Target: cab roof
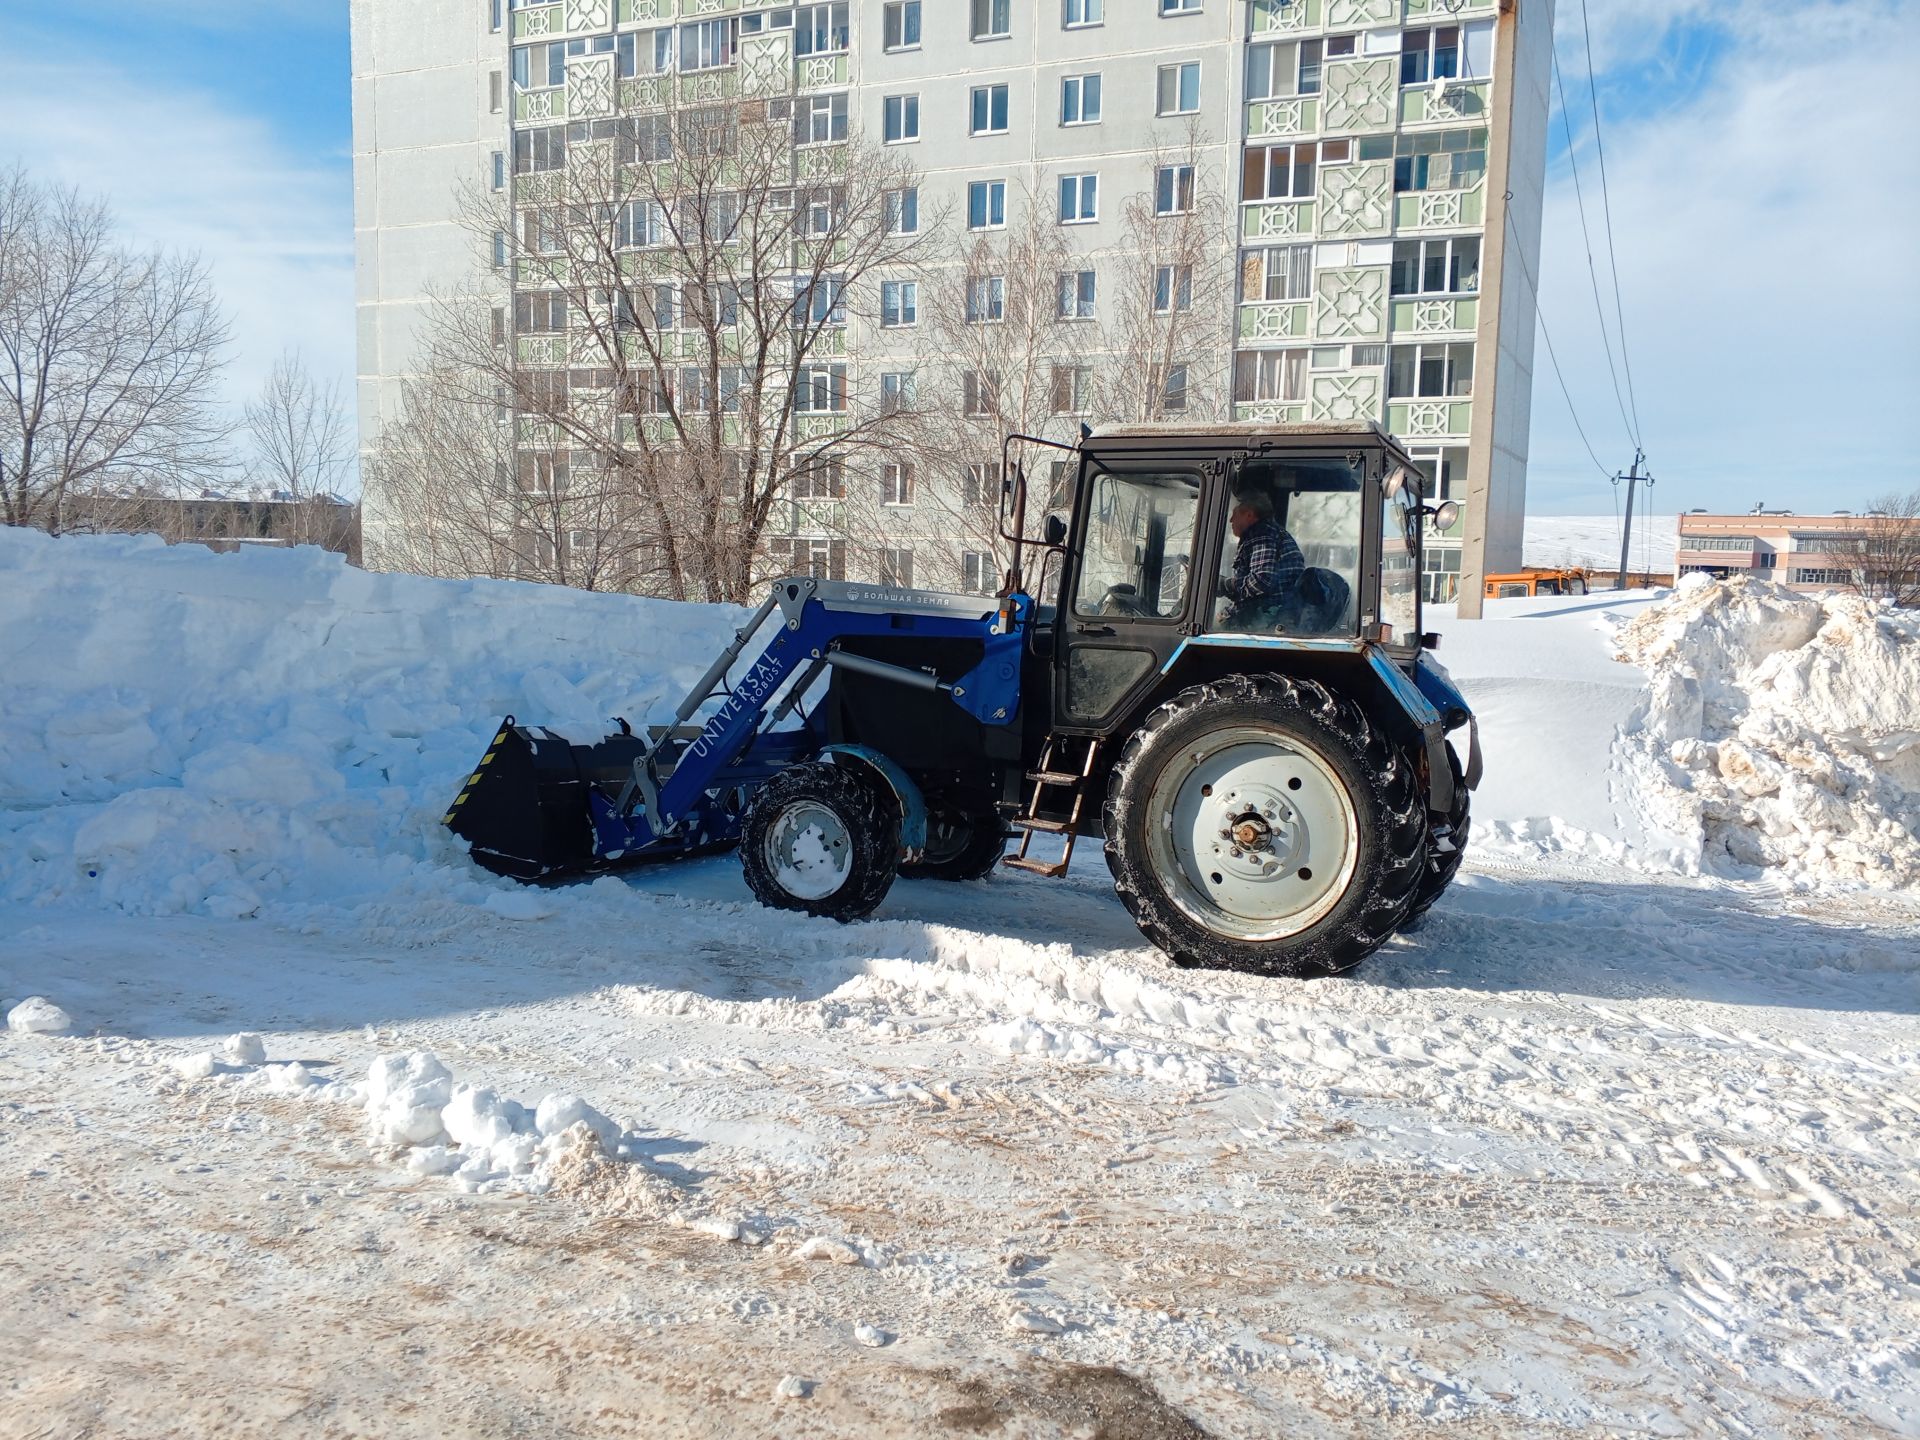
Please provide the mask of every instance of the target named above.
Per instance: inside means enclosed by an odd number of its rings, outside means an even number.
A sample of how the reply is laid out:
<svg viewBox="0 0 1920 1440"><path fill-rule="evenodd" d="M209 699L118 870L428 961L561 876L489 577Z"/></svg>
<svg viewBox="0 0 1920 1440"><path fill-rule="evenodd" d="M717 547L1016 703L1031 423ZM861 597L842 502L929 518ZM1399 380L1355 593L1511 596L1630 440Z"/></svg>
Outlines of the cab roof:
<svg viewBox="0 0 1920 1440"><path fill-rule="evenodd" d="M1267 437L1277 438L1347 436L1392 442L1392 437L1375 420L1343 422L1321 421L1279 422L1218 422L1193 424L1168 422L1111 424L1094 428L1088 438L1095 441L1110 439L1220 440L1255 441Z"/></svg>

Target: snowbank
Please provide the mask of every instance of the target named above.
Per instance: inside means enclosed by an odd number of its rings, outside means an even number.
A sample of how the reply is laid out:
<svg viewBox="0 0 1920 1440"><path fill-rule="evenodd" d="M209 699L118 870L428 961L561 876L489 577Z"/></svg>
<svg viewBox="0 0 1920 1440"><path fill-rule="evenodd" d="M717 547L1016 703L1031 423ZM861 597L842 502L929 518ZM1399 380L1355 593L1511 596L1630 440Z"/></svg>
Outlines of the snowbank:
<svg viewBox="0 0 1920 1440"><path fill-rule="evenodd" d="M1649 814L1669 828L1697 837L1699 867L1712 873L1739 873L1757 866L1804 881L1920 887L1920 614L1892 610L1851 595L1806 596L1765 581L1689 576L1670 597L1623 626L1617 638L1617 655L1648 672L1647 697L1620 739L1620 762Z"/></svg>
<svg viewBox="0 0 1920 1440"><path fill-rule="evenodd" d="M435 889L480 903L499 886L478 876L439 820L503 713L598 735L616 713L638 722L684 693L738 621L733 611L503 582L433 580L362 572L321 551L245 549L229 556L143 537L64 537L0 528L0 899L40 903L80 900L139 913L290 916L309 903L352 904L401 890Z"/></svg>

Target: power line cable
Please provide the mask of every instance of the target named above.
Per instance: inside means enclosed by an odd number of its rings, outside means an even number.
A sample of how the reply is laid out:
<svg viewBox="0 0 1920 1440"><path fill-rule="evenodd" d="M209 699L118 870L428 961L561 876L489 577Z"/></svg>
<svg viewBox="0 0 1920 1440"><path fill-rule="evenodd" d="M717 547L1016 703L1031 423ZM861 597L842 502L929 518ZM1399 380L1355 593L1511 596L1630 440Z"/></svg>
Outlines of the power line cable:
<svg viewBox="0 0 1920 1440"><path fill-rule="evenodd" d="M1635 423L1631 420L1615 360L1597 275L1571 123L1556 48L1552 61L1553 78L1560 100L1561 117L1568 148L1568 160L1573 179L1592 294L1611 381L1623 427L1635 448L1642 448Z"/></svg>
<svg viewBox="0 0 1920 1440"><path fill-rule="evenodd" d="M1602 190L1602 205L1616 315L1616 328L1620 341L1622 367L1626 378L1629 407L1633 414L1633 428L1637 445L1639 441L1640 427L1626 335L1617 265L1617 254L1611 225L1610 200L1591 40L1586 0L1580 0L1584 42L1588 70L1589 92Z"/></svg>
<svg viewBox="0 0 1920 1440"><path fill-rule="evenodd" d="M1538 288L1527 264L1518 233L1513 224L1510 209L1506 214L1506 229L1523 276L1533 297L1535 312L1554 372L1561 389L1576 430L1592 462L1604 478L1613 479L1613 474L1599 459L1585 432L1560 367L1543 311L1540 305Z"/></svg>

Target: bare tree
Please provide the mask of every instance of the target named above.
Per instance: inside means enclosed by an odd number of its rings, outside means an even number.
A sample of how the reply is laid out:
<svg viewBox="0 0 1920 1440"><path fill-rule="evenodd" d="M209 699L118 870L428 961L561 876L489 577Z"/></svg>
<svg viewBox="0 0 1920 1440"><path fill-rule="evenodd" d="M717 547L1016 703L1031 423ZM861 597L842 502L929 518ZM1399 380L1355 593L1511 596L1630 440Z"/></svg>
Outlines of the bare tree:
<svg viewBox="0 0 1920 1440"><path fill-rule="evenodd" d="M1856 530L1822 543L1835 567L1851 573L1853 586L1868 598L1887 599L1901 608L1920 608L1920 488L1905 494L1888 494L1871 504Z"/></svg>
<svg viewBox="0 0 1920 1440"><path fill-rule="evenodd" d="M689 102L671 75L643 80L642 113L516 136L515 181L507 196L468 195L467 224L511 279L511 303L498 307L478 293L442 297L430 313L431 380L451 393L413 396L430 427L446 425L445 401L512 413L510 475L520 493L553 496L545 536L557 552L584 546L606 559L593 567L631 587L676 598L744 601L767 572L801 566L791 541L781 555L770 542L789 520L795 485L816 494L822 477L891 451L912 417L856 384L845 338L849 321L877 300L878 276L913 273L924 232L897 225L899 196L918 178L904 160L849 133L845 113L801 99ZM388 496L414 494L391 464L382 469ZM538 533L507 548L547 553ZM554 554L554 573L573 577L579 567Z"/></svg>
<svg viewBox="0 0 1920 1440"><path fill-rule="evenodd" d="M245 407L244 424L252 442L252 478L272 502L287 507L275 531L290 544L320 543L336 528L338 495L352 458L351 439L337 381L317 382L297 351L287 351L277 360L257 397Z"/></svg>
<svg viewBox="0 0 1920 1440"><path fill-rule="evenodd" d="M203 264L195 257L134 253L117 242L112 214L103 203L34 182L17 167L0 175L0 521L50 530L126 528L129 510L144 511L155 498L218 472L227 431L215 410L215 393L228 337Z"/></svg>
<svg viewBox="0 0 1920 1440"><path fill-rule="evenodd" d="M1114 355L1102 387L1100 411L1111 420L1123 421L1207 420L1226 417L1232 348L1231 307L1237 217L1225 200L1224 179L1212 163L1206 134L1196 124L1174 143L1158 147L1145 161L1144 185L1129 196L1125 209L1126 234L1108 337Z"/></svg>

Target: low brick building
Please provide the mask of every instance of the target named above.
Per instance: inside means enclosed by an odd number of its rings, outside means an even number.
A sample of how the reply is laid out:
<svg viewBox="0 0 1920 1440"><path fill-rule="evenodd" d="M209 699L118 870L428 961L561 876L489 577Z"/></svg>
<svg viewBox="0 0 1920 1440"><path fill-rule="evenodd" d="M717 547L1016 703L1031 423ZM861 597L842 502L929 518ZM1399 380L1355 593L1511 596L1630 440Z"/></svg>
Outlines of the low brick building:
<svg viewBox="0 0 1920 1440"><path fill-rule="evenodd" d="M1850 567L1831 553L1832 545L1843 537L1858 537L1870 518L1845 512L1816 515L1758 509L1742 515L1686 513L1679 515L1677 567L1680 574L1705 573L1720 577L1752 575L1805 591L1852 587L1853 579Z"/></svg>

